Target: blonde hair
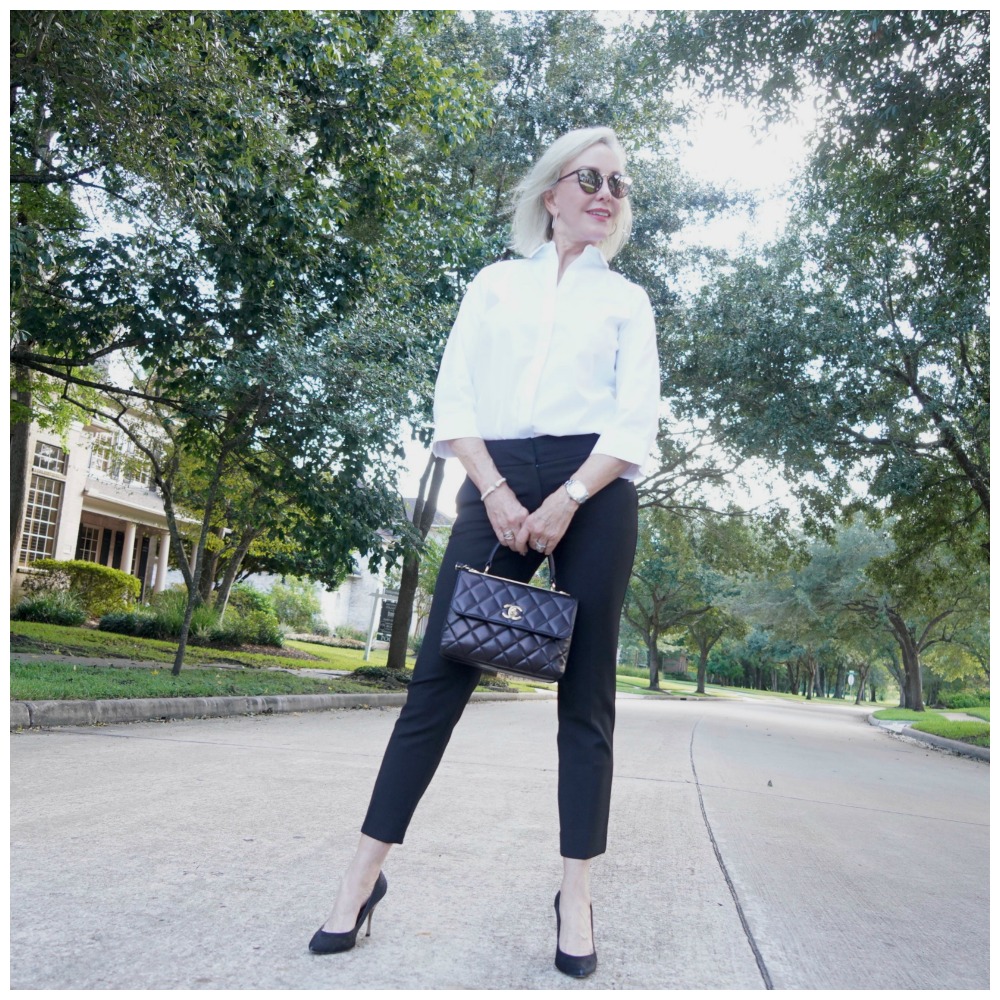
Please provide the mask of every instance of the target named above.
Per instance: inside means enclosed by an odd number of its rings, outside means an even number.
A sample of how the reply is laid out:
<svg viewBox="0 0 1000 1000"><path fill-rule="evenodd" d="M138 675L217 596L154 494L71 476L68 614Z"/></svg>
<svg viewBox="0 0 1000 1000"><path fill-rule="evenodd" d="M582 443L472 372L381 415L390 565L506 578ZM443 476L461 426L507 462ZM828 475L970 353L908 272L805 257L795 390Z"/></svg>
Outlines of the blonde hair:
<svg viewBox="0 0 1000 1000"><path fill-rule="evenodd" d="M596 144L604 144L619 158L623 172L625 168L625 153L614 131L606 126L569 131L552 143L513 190L513 217L511 231L511 247L523 256L529 256L543 243L552 238L551 216L544 203L544 193L553 187L565 165ZM624 198L621 203L616 228L599 246L606 259L610 261L626 243L631 231L632 213L629 198Z"/></svg>

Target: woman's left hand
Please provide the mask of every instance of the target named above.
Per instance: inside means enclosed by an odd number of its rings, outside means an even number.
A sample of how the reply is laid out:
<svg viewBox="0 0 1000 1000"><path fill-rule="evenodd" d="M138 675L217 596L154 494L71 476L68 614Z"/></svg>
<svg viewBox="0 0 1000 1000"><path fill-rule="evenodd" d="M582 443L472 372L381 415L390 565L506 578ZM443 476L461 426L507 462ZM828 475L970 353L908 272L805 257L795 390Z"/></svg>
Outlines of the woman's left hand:
<svg viewBox="0 0 1000 1000"><path fill-rule="evenodd" d="M525 546L539 553L548 554L552 552L564 535L579 505L568 494L564 488L560 487L546 498L541 505L524 520L516 537L515 547L520 550Z"/></svg>

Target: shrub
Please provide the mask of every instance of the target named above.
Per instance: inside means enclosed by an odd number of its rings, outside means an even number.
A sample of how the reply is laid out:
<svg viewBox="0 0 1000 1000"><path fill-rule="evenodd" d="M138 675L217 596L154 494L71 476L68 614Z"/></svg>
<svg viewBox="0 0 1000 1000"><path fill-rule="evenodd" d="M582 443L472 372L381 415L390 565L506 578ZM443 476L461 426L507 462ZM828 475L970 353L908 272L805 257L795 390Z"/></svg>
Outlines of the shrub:
<svg viewBox="0 0 1000 1000"><path fill-rule="evenodd" d="M985 706L990 704L989 692L962 690L964 691L940 692L938 699L939 703L945 708L952 709L958 709Z"/></svg>
<svg viewBox="0 0 1000 1000"><path fill-rule="evenodd" d="M80 626L86 619L87 615L76 595L68 590L55 590L48 593L40 593L24 597L11 611L11 619L66 626Z"/></svg>
<svg viewBox="0 0 1000 1000"><path fill-rule="evenodd" d="M386 689L395 690L407 687L412 677L412 672L408 670L392 670L387 667L375 666L363 666L354 670L350 675L350 679L372 684Z"/></svg>
<svg viewBox="0 0 1000 1000"><path fill-rule="evenodd" d="M299 632L312 632L320 619L321 604L314 584L304 579L290 578L285 582L275 582L269 593L274 612L282 623Z"/></svg>
<svg viewBox="0 0 1000 1000"><path fill-rule="evenodd" d="M156 596L150 605L123 612L112 612L101 617L97 627L101 630L140 637L174 641L179 638L186 608L187 594L183 588L172 588ZM189 635L192 639L207 638L216 625L217 617L213 609L206 605L199 605L194 610Z"/></svg>
<svg viewBox="0 0 1000 1000"><path fill-rule="evenodd" d="M227 609L232 608L241 614L254 611L276 614L275 606L270 595L259 590L248 584L237 584L231 588Z"/></svg>
<svg viewBox="0 0 1000 1000"><path fill-rule="evenodd" d="M250 611L245 614L240 614L231 609L226 612L222 622L214 627L209 634L213 641L228 645L255 645L282 646L285 639L277 618L274 614L263 611Z"/></svg>
<svg viewBox="0 0 1000 1000"><path fill-rule="evenodd" d="M140 634L138 630L138 620L142 617L153 619L135 612L128 611L124 612L110 612L104 615L99 619L98 626L100 630L114 633L134 636Z"/></svg>
<svg viewBox="0 0 1000 1000"><path fill-rule="evenodd" d="M363 646L367 643L367 633L362 630L343 625L335 627L334 634L339 638L351 640L358 642Z"/></svg>
<svg viewBox="0 0 1000 1000"><path fill-rule="evenodd" d="M154 597L150 605L150 611L156 622L157 638L168 639L175 639L179 638L187 608L188 592L182 585L164 591ZM213 608L206 604L198 604L194 610L189 632L190 637L207 637L217 624L218 616Z"/></svg>
<svg viewBox="0 0 1000 1000"><path fill-rule="evenodd" d="M23 584L27 592L54 591L69 591L78 595L82 607L88 615L96 617L115 610L124 610L139 597L141 586L140 581L130 574L94 563L82 560L70 560L38 559L30 565L44 573L31 575Z"/></svg>

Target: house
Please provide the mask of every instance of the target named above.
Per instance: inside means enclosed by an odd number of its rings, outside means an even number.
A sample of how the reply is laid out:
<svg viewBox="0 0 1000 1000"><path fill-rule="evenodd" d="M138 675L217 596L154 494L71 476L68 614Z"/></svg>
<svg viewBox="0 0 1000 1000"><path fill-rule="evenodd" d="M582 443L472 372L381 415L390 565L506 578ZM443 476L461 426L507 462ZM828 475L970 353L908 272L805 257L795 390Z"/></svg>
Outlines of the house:
<svg viewBox="0 0 1000 1000"><path fill-rule="evenodd" d="M87 560L127 572L141 580L143 600L184 579L177 570L169 571L170 536L162 502L147 471L147 467L128 435L92 424L84 426L75 422L64 435L32 425L29 447L32 462L19 555L10 586L15 596L34 559ZM382 622L393 604L386 596L384 573L372 574L365 558L355 556L353 573L334 591L321 593L322 616L332 628L346 626L367 634L376 602ZM438 533L450 527L452 519L437 513L431 530ZM246 581L267 591L274 578L260 575ZM412 512L413 500L406 500L408 514Z"/></svg>
<svg viewBox="0 0 1000 1000"><path fill-rule="evenodd" d="M345 581L333 592L324 592L321 596L322 616L332 628L345 626L367 634L371 626L373 613L379 615L376 623L378 636L383 641L388 641L388 632L391 628L391 617L395 608L394 591L386 589L386 579L384 569L374 574L369 568L367 559L356 555L354 559L354 569ZM448 535L454 520L438 511L435 515L429 533L430 539ZM407 516L412 518L415 502L414 498L404 498ZM415 611L411 629L417 628L417 616Z"/></svg>
<svg viewBox="0 0 1000 1000"><path fill-rule="evenodd" d="M44 558L87 560L130 573L140 579L144 599L165 587L170 551L170 537L162 503L131 442L124 434L93 425L73 424L63 435L32 425L29 438L30 474L18 560L11 579L12 593L16 594L33 560Z"/></svg>

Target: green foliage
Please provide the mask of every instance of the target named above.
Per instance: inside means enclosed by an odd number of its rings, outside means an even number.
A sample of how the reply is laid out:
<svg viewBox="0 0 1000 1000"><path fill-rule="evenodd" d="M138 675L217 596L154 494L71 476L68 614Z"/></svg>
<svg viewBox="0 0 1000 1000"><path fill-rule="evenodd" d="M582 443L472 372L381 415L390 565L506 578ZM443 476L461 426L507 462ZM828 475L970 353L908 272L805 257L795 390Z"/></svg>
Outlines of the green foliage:
<svg viewBox="0 0 1000 1000"><path fill-rule="evenodd" d="M133 611L108 612L102 616L98 623L98 628L103 631L126 635L148 638L159 638L166 639L172 637L169 632L161 629L156 616L147 612Z"/></svg>
<svg viewBox="0 0 1000 1000"><path fill-rule="evenodd" d="M249 610L243 613L229 610L221 623L215 626L210 633L211 640L221 644L238 646L243 645L258 645L279 647L283 645L284 636L277 618L273 613L266 611Z"/></svg>
<svg viewBox="0 0 1000 1000"><path fill-rule="evenodd" d="M334 631L336 637L358 643L362 647L367 643L367 633L359 629L344 625L336 626Z"/></svg>
<svg viewBox="0 0 1000 1000"><path fill-rule="evenodd" d="M129 611L108 613L101 617L97 627L104 631L152 639L175 640L180 636L187 605L187 594L183 589L174 587L166 590L153 598L150 604ZM190 628L193 637L207 639L216 627L218 616L209 605L199 605L195 608Z"/></svg>
<svg viewBox="0 0 1000 1000"><path fill-rule="evenodd" d="M270 602L279 621L294 631L306 633L314 631L320 622L321 605L314 582L302 579L288 578L283 582L277 582L273 584L269 593Z"/></svg>
<svg viewBox="0 0 1000 1000"><path fill-rule="evenodd" d="M163 591L152 599L149 608L156 622L157 637L175 639L181 635L188 602L188 595L182 587L174 586ZM194 609L190 627L191 634L195 637L206 638L217 625L218 616L214 609L206 604L197 604Z"/></svg>
<svg viewBox="0 0 1000 1000"><path fill-rule="evenodd" d="M988 720L988 709L990 702L990 696L988 691L961 690L961 691L940 692L937 701L945 709L961 709L986 707Z"/></svg>
<svg viewBox="0 0 1000 1000"><path fill-rule="evenodd" d="M273 599L273 593L265 593L248 584L236 584L231 590L228 607L242 613L250 611L258 611L277 614L275 603Z"/></svg>
<svg viewBox="0 0 1000 1000"><path fill-rule="evenodd" d="M354 670L350 676L351 679L375 684L381 688L392 690L404 689L408 686L412 677L412 670L392 670L386 667L372 666L361 666Z"/></svg>
<svg viewBox="0 0 1000 1000"><path fill-rule="evenodd" d="M716 272L697 298L665 360L665 384L676 387L678 412L705 420L722 445L741 456L753 455L783 469L814 516L829 522L862 482L868 498L895 513L896 560L910 561L940 541L980 563L986 560L989 501L989 268L989 19L986 11L661 11L647 33L647 59L668 66L705 91L755 102L776 119L808 93L819 114L811 156L789 230L769 247L752 247Z"/></svg>
<svg viewBox="0 0 1000 1000"><path fill-rule="evenodd" d="M81 560L71 560L39 559L32 563L32 568L43 572L25 579L24 589L33 593L42 590L69 590L77 596L81 605L89 616L98 616L114 610L123 609L139 598L141 585L139 580L130 574L92 562Z"/></svg>
<svg viewBox="0 0 1000 1000"><path fill-rule="evenodd" d="M448 68L428 54L427 35L444 15L399 11L63 12L17 12L12 18L12 234L15 247L12 368L54 379L75 404L133 434L126 416L141 400L163 432L133 438L151 462L192 606L203 598L208 534L234 540L223 564L231 575L261 532L272 532L277 572L298 571L335 586L358 551L382 554L379 532L399 515L392 485L399 419L412 405L405 330L356 322L356 310L377 279L376 254L403 208L435 195L435 186L405 167L389 138L409 129L440 156L479 120L477 103L463 67ZM80 376L87 365L122 354L141 375L132 385ZM179 513L196 511L202 521L189 559L178 530ZM101 406L80 391L96 388L106 396ZM121 224L110 236L102 224L109 213Z"/></svg>
<svg viewBox="0 0 1000 1000"><path fill-rule="evenodd" d="M66 626L79 626L87 619L87 614L77 594L66 590L54 590L46 593L39 593L24 597L11 609L10 616L12 620L45 623Z"/></svg>

